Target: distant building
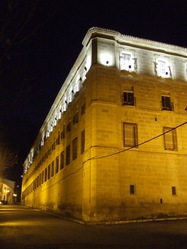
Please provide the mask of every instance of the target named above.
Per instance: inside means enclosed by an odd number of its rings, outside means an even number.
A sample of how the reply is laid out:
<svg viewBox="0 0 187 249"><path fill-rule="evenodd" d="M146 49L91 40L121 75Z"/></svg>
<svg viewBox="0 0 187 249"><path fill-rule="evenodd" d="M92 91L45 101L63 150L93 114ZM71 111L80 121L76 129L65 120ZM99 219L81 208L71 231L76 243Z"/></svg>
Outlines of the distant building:
<svg viewBox="0 0 187 249"><path fill-rule="evenodd" d="M187 212L187 110L187 58L187 49L157 42L123 35L116 31L99 28L91 28L87 33L83 41L83 48L60 90L23 165L22 203L29 206L52 211L79 218L89 222L122 220L143 217L155 217L161 215L181 215Z"/></svg>
<svg viewBox="0 0 187 249"><path fill-rule="evenodd" d="M0 203L7 204L13 204L15 201L14 190L15 186L15 182L7 179L3 178L0 177Z"/></svg>

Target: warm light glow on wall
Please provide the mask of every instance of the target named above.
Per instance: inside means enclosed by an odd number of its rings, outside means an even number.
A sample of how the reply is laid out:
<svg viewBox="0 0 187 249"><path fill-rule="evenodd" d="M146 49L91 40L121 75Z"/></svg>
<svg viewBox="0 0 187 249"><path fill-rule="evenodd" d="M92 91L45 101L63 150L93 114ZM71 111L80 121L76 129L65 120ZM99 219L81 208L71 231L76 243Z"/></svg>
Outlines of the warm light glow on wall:
<svg viewBox="0 0 187 249"><path fill-rule="evenodd" d="M168 78L171 77L171 73L170 66L169 62L165 59L163 59L159 58L158 60L157 58L157 64L156 62L157 70L157 75L164 78Z"/></svg>
<svg viewBox="0 0 187 249"><path fill-rule="evenodd" d="M115 65L115 61L114 56L111 52L100 52L98 56L98 62L103 65L108 66L113 66Z"/></svg>
<svg viewBox="0 0 187 249"><path fill-rule="evenodd" d="M132 53L123 51L122 53L121 51L120 58L120 70L133 71L134 71L134 63L135 65L134 59Z"/></svg>

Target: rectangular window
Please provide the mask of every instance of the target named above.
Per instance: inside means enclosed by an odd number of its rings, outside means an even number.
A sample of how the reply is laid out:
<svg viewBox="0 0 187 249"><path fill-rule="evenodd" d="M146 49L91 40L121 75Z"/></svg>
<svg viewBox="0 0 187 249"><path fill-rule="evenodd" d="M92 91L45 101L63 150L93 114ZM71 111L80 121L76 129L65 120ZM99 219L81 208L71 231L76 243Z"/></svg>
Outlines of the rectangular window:
<svg viewBox="0 0 187 249"><path fill-rule="evenodd" d="M57 155L56 160L56 173L58 173L59 169L59 157Z"/></svg>
<svg viewBox="0 0 187 249"><path fill-rule="evenodd" d="M63 169L64 167L64 151L62 151L60 155L60 169Z"/></svg>
<svg viewBox="0 0 187 249"><path fill-rule="evenodd" d="M77 157L78 143L78 138L76 137L72 142L72 158L74 161Z"/></svg>
<svg viewBox="0 0 187 249"><path fill-rule="evenodd" d="M42 171L42 183L44 183L44 171Z"/></svg>
<svg viewBox="0 0 187 249"><path fill-rule="evenodd" d="M67 123L66 131L69 132L71 131L71 121L69 121L68 125Z"/></svg>
<svg viewBox="0 0 187 249"><path fill-rule="evenodd" d="M70 164L70 146L69 144L66 148L66 165Z"/></svg>
<svg viewBox="0 0 187 249"><path fill-rule="evenodd" d="M45 168L45 181L47 181L47 168Z"/></svg>
<svg viewBox="0 0 187 249"><path fill-rule="evenodd" d="M123 127L124 141L124 146L127 147L136 147L138 145L137 128L137 124L133 123L123 123Z"/></svg>
<svg viewBox="0 0 187 249"><path fill-rule="evenodd" d="M51 176L54 176L54 161L52 161L52 167L51 172Z"/></svg>
<svg viewBox="0 0 187 249"><path fill-rule="evenodd" d="M172 195L176 195L176 187L174 186L172 186Z"/></svg>
<svg viewBox="0 0 187 249"><path fill-rule="evenodd" d="M85 114L85 110L86 104L84 102L83 105L81 107L81 115Z"/></svg>
<svg viewBox="0 0 187 249"><path fill-rule="evenodd" d="M177 150L177 143L176 130L171 128L172 127L164 127L164 146L165 150Z"/></svg>
<svg viewBox="0 0 187 249"><path fill-rule="evenodd" d="M61 133L61 139L64 139L65 137L65 125L63 125L63 131Z"/></svg>
<svg viewBox="0 0 187 249"><path fill-rule="evenodd" d="M133 91L127 91L123 92L123 105L134 105L134 95Z"/></svg>
<svg viewBox="0 0 187 249"><path fill-rule="evenodd" d="M135 194L135 185L130 185L130 189L128 190L130 190L130 194Z"/></svg>
<svg viewBox="0 0 187 249"><path fill-rule="evenodd" d="M134 63L133 57L131 53L123 51L120 55L120 70L134 71L135 66Z"/></svg>
<svg viewBox="0 0 187 249"><path fill-rule="evenodd" d="M48 179L50 179L50 163L48 166Z"/></svg>
<svg viewBox="0 0 187 249"><path fill-rule="evenodd" d="M170 96L162 96L161 98L162 106L162 110L167 110L172 111L173 110L172 106L172 102L171 101Z"/></svg>
<svg viewBox="0 0 187 249"><path fill-rule="evenodd" d="M73 120L73 124L79 123L78 122L78 112L74 115Z"/></svg>
<svg viewBox="0 0 187 249"><path fill-rule="evenodd" d="M83 154L85 150L85 131L84 129L81 133L81 154Z"/></svg>

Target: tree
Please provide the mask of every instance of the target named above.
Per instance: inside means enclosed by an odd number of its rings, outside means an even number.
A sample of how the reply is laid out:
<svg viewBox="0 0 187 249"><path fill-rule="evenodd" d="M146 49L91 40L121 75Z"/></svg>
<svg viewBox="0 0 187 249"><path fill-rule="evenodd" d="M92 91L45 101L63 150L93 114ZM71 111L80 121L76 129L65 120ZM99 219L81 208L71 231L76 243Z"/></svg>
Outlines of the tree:
<svg viewBox="0 0 187 249"><path fill-rule="evenodd" d="M7 144L1 141L0 142L0 177L3 177L6 170L16 165L17 161L17 154L11 150Z"/></svg>

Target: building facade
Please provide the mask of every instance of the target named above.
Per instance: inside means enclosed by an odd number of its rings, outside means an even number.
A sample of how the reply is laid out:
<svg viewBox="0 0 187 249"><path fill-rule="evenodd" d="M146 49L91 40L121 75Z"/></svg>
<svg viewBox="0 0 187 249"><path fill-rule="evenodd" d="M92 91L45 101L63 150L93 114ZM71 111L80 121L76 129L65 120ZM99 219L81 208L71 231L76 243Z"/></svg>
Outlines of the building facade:
<svg viewBox="0 0 187 249"><path fill-rule="evenodd" d="M157 42L123 35L116 31L99 28L90 28L83 41L83 47L80 53L57 96L23 165L22 204L63 214L67 216L79 218L87 222L125 220L134 218L153 217L161 215L182 215L187 213L187 113L187 55L187 49Z"/></svg>
<svg viewBox="0 0 187 249"><path fill-rule="evenodd" d="M0 177L0 204L14 204L16 199L16 194L14 192L15 186L15 182L4 178Z"/></svg>

